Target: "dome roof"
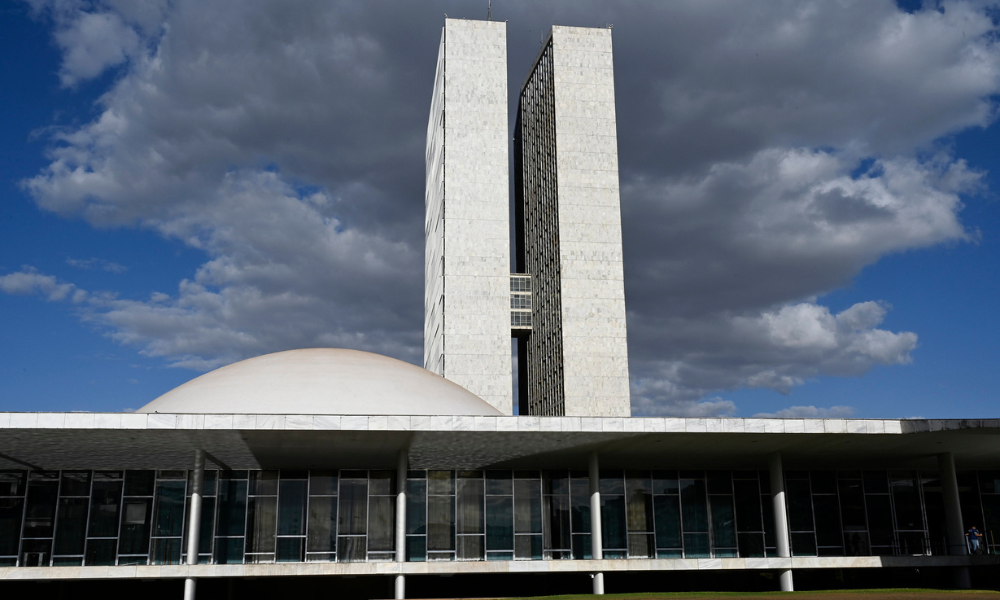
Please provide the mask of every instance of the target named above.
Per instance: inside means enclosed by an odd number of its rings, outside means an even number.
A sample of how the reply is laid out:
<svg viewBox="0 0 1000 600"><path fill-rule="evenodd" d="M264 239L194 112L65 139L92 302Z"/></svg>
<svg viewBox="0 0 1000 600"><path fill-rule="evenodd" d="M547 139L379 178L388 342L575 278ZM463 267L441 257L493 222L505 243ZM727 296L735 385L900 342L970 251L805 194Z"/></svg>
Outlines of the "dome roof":
<svg viewBox="0 0 1000 600"><path fill-rule="evenodd" d="M494 416L502 414L488 403L457 384L417 366L385 356L354 350L320 348L285 351L261 356L234 363L202 375L168 392L139 409L138 413L308 414L361 415L473 415Z"/></svg>

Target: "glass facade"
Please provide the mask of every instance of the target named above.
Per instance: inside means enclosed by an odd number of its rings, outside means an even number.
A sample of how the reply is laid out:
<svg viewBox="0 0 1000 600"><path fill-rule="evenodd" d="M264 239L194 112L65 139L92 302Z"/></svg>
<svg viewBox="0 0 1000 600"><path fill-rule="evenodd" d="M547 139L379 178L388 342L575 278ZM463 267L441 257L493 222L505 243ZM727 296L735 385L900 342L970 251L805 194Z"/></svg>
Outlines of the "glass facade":
<svg viewBox="0 0 1000 600"><path fill-rule="evenodd" d="M392 561L395 548L396 472L379 470L332 470L212 471L205 471L198 562L224 564L318 561ZM184 563L192 481L190 471L7 471L0 471L0 566L175 564ZM406 560L413 561L548 560L592 558L589 483L586 472L524 470L412 470L406 476ZM774 557L776 547L768 471L621 470L600 472L604 558ZM941 484L936 471L787 471L786 502L794 556L928 555L947 554ZM984 532L987 551L995 551L994 532L1000 532L1000 471L959 472L958 477L965 529L975 524Z"/></svg>

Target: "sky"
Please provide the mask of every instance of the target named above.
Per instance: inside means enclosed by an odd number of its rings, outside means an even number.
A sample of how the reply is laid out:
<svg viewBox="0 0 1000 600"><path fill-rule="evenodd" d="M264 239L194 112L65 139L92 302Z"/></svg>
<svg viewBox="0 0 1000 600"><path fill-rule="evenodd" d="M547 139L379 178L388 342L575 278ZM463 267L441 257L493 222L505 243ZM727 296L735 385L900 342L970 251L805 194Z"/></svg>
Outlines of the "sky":
<svg viewBox="0 0 1000 600"><path fill-rule="evenodd" d="M424 140L442 19L486 17L486 1L399 1L156 0L14 0L0 8L0 411L131 411L204 371L264 353L302 347L345 347L377 352L419 364L422 354ZM620 176L633 415L901 418L996 418L1000 385L1000 325L995 308L1000 286L1000 128L1000 7L991 2L794 1L496 1L492 18L507 21L511 115L520 86L551 24L613 28Z"/></svg>

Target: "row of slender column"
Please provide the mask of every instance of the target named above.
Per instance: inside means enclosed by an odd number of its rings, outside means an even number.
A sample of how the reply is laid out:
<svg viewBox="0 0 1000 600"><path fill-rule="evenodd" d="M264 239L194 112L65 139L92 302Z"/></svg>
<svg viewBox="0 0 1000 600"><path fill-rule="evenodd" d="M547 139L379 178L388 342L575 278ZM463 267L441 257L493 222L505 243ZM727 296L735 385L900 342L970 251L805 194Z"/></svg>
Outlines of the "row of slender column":
<svg viewBox="0 0 1000 600"><path fill-rule="evenodd" d="M968 549L965 539L957 479L953 455L949 452L938 454L938 459L946 517L947 536L951 555L968 555ZM781 453L775 452L769 456L769 470L778 557L792 559ZM202 449L197 449L195 455L188 528L187 565L198 565L200 528L206 452ZM408 466L408 453L404 448L398 454L396 485L395 559L398 564L406 561L406 486ZM588 466L591 518L591 553L594 560L603 560L599 457L596 451L588 456ZM955 571L956 586L963 589L972 587L968 566L960 566ZM779 571L780 590L790 592L794 590L792 570L790 566ZM405 577L401 572L396 575L394 583L394 599L405 600ZM185 580L184 600L195 600L197 579L188 576ZM594 595L604 594L604 582L603 571L592 572Z"/></svg>
<svg viewBox="0 0 1000 600"><path fill-rule="evenodd" d="M191 494L190 511L188 523L188 538L186 564L191 565L198 565L199 551L202 500L204 483L205 459L205 451L198 448L195 452L195 461ZM196 592L196 579L188 576L185 580L184 591L184 600L195 600Z"/></svg>

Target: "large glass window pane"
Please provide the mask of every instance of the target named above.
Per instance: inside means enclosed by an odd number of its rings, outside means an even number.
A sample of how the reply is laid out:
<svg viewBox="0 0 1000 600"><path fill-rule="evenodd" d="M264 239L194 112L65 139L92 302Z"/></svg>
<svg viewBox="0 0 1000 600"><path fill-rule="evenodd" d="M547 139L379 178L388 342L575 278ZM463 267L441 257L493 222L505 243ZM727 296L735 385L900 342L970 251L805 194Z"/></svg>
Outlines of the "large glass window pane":
<svg viewBox="0 0 1000 600"><path fill-rule="evenodd" d="M86 547L85 566L105 566L114 565L116 560L116 555L117 539L88 539Z"/></svg>
<svg viewBox="0 0 1000 600"><path fill-rule="evenodd" d="M709 533L685 533L683 537L684 539L684 554L685 558L706 558L710 556Z"/></svg>
<svg viewBox="0 0 1000 600"><path fill-rule="evenodd" d="M215 559L215 564L242 564L244 561L244 539L240 537L222 538L216 540ZM177 553L179 557L179 540L178 545ZM153 543L161 541L157 540Z"/></svg>
<svg viewBox="0 0 1000 600"><path fill-rule="evenodd" d="M563 495L547 495L543 497L547 517L545 530L543 536L543 544L545 549L571 550L571 541L569 501L569 496Z"/></svg>
<svg viewBox="0 0 1000 600"><path fill-rule="evenodd" d="M213 533L215 529L214 524L216 497L202 498L202 506L200 524L199 549L199 554L212 554L212 545Z"/></svg>
<svg viewBox="0 0 1000 600"><path fill-rule="evenodd" d="M408 534L426 534L426 480L420 479L409 479L407 482L407 509L406 522Z"/></svg>
<svg viewBox="0 0 1000 600"><path fill-rule="evenodd" d="M275 549L275 542L277 498L272 496L263 497L249 497L248 502L246 553L273 553Z"/></svg>
<svg viewBox="0 0 1000 600"><path fill-rule="evenodd" d="M707 471L706 475L708 494L732 494L731 471Z"/></svg>
<svg viewBox="0 0 1000 600"><path fill-rule="evenodd" d="M20 562L20 566L49 566L51 558L51 552L52 540L48 539L37 539L31 540L25 539L22 544Z"/></svg>
<svg viewBox="0 0 1000 600"><path fill-rule="evenodd" d="M302 562L303 558L303 538L299 537L294 537L290 538L278 538L277 545L276 562Z"/></svg>
<svg viewBox="0 0 1000 600"><path fill-rule="evenodd" d="M867 556L871 554L868 542L868 535L866 531L848 531L844 533L844 547L846 556Z"/></svg>
<svg viewBox="0 0 1000 600"><path fill-rule="evenodd" d="M573 548L572 549L574 559L579 560L588 560L592 558L592 541L590 533L586 533L584 534L574 534L572 537Z"/></svg>
<svg viewBox="0 0 1000 600"><path fill-rule="evenodd" d="M310 471L309 490L309 495L324 495L337 495L338 479L336 471L328 471L314 470Z"/></svg>
<svg viewBox="0 0 1000 600"><path fill-rule="evenodd" d="M16 497L23 496L25 491L26 472L19 470L2 470L0 473L0 497Z"/></svg>
<svg viewBox="0 0 1000 600"><path fill-rule="evenodd" d="M627 548L626 533L625 501L623 496L607 496L601 495L602 538L603 547L609 549L623 549Z"/></svg>
<svg viewBox="0 0 1000 600"><path fill-rule="evenodd" d="M152 496L154 491L155 477L155 471L149 470L131 470L125 472L125 496Z"/></svg>
<svg viewBox="0 0 1000 600"><path fill-rule="evenodd" d="M91 473L88 471L63 471L62 476L62 481L60 493L60 497L81 496L90 496L90 479Z"/></svg>
<svg viewBox="0 0 1000 600"><path fill-rule="evenodd" d="M321 496L319 497L311 497L309 501L308 546L308 552L336 552L336 530L337 498L330 496Z"/></svg>
<svg viewBox="0 0 1000 600"><path fill-rule="evenodd" d="M841 526L839 520L839 508L836 495L814 495L813 500L816 519L816 534L818 546L842 546Z"/></svg>
<svg viewBox="0 0 1000 600"><path fill-rule="evenodd" d="M519 559L542 560L542 535L515 535L515 549L514 553L515 559Z"/></svg>
<svg viewBox="0 0 1000 600"><path fill-rule="evenodd" d="M759 533L738 533L737 536L739 556L744 558L751 557L765 557L765 552L763 534Z"/></svg>
<svg viewBox="0 0 1000 600"><path fill-rule="evenodd" d="M155 536L182 536L183 528L184 504L184 481L162 481L157 484L153 534ZM239 536L243 533L241 525Z"/></svg>
<svg viewBox="0 0 1000 600"><path fill-rule="evenodd" d="M1000 532L1000 495L987 494L983 494L981 498L984 517L984 531L989 533L989 539L982 540L989 543L989 548L991 553L995 553L996 549L996 541L995 534Z"/></svg>
<svg viewBox="0 0 1000 600"><path fill-rule="evenodd" d="M926 553L925 541L923 532L898 532L898 541L899 553L903 555L922 555Z"/></svg>
<svg viewBox="0 0 1000 600"><path fill-rule="evenodd" d="M339 562L363 562L367 560L366 539L364 536L354 536L350 537L339 537L337 553Z"/></svg>
<svg viewBox="0 0 1000 600"><path fill-rule="evenodd" d="M515 533L541 533L542 528L541 517L541 492L539 480L514 480L514 505Z"/></svg>
<svg viewBox="0 0 1000 600"><path fill-rule="evenodd" d="M677 475L677 471L652 471L653 494L679 494L679 489Z"/></svg>
<svg viewBox="0 0 1000 600"><path fill-rule="evenodd" d="M869 526L870 541L872 546L891 546L894 542L892 513L890 500L888 495L868 495L866 498Z"/></svg>
<svg viewBox="0 0 1000 600"><path fill-rule="evenodd" d="M457 534L480 534L484 532L484 485L482 479L458 479L457 498L458 505L457 518Z"/></svg>
<svg viewBox="0 0 1000 600"><path fill-rule="evenodd" d="M61 498L59 503L54 553L58 555L76 555L83 554L84 548L89 502L88 498Z"/></svg>
<svg viewBox="0 0 1000 600"><path fill-rule="evenodd" d="M544 494L564 495L569 493L569 480L568 473L564 471L545 471L543 475Z"/></svg>
<svg viewBox="0 0 1000 600"><path fill-rule="evenodd" d="M687 532L708 532L708 524L707 501L705 491L705 484L703 480L683 479L680 484L683 530Z"/></svg>
<svg viewBox="0 0 1000 600"><path fill-rule="evenodd" d="M514 543L513 536L513 499L509 496L488 496L486 500L486 549L492 551L508 551L513 550Z"/></svg>
<svg viewBox="0 0 1000 600"><path fill-rule="evenodd" d="M368 544L368 551L372 552L381 551L391 551L394 547L394 530L395 496L372 496L369 501Z"/></svg>
<svg viewBox="0 0 1000 600"><path fill-rule="evenodd" d="M24 499L18 498L5 497L0 499L0 555L17 555L20 538L21 523L24 507Z"/></svg>
<svg viewBox="0 0 1000 600"><path fill-rule="evenodd" d="M654 558L655 554L653 534L628 534L628 558Z"/></svg>
<svg viewBox="0 0 1000 600"><path fill-rule="evenodd" d="M896 529L901 530L924 530L922 511L915 472L893 472L891 478L891 486L896 518Z"/></svg>
<svg viewBox="0 0 1000 600"><path fill-rule="evenodd" d="M303 535L305 531L306 486L306 481L284 480L279 483L279 500L278 535Z"/></svg>
<svg viewBox="0 0 1000 600"><path fill-rule="evenodd" d="M736 547L736 537L734 515L733 500L731 496L710 496L713 541L716 548L732 548Z"/></svg>
<svg viewBox="0 0 1000 600"><path fill-rule="evenodd" d="M422 562L426 561L426 537L421 535L421 536L407 536L406 560L410 562Z"/></svg>
<svg viewBox="0 0 1000 600"><path fill-rule="evenodd" d="M249 474L249 495L267 495L272 496L277 495L278 478L279 472L275 470L267 471L251 471Z"/></svg>
<svg viewBox="0 0 1000 600"><path fill-rule="evenodd" d="M761 498L758 487L757 480L734 480L735 508L736 525L738 531L754 532L763 530L761 515Z"/></svg>
<svg viewBox="0 0 1000 600"><path fill-rule="evenodd" d="M590 495L589 494L589 480L582 478L574 478L571 483L571 487L572 529L573 533L591 533Z"/></svg>
<svg viewBox="0 0 1000 600"><path fill-rule="evenodd" d="M648 479L630 477L626 480L627 500L627 523L629 532L648 532L653 530L653 512L651 486Z"/></svg>
<svg viewBox="0 0 1000 600"><path fill-rule="evenodd" d="M23 537L28 538L47 538L53 535L58 486L58 481L53 474L53 480L30 481L28 485L26 510Z"/></svg>
<svg viewBox="0 0 1000 600"><path fill-rule="evenodd" d="M454 473L450 471L428 471L427 475L428 487L428 495L453 495L455 492L455 486Z"/></svg>
<svg viewBox="0 0 1000 600"><path fill-rule="evenodd" d="M978 471L980 491L981 494L1000 494L1000 470Z"/></svg>
<svg viewBox="0 0 1000 600"><path fill-rule="evenodd" d="M179 564L180 560L182 544L182 539L178 537L176 538L167 538L153 539L151 547L152 551L151 561L153 565L174 564ZM242 538L240 538L240 544L242 550ZM239 562L242 562L242 553L241 553Z"/></svg>
<svg viewBox="0 0 1000 600"><path fill-rule="evenodd" d="M932 553L936 555L943 555L948 553L946 536L947 526L941 483L937 473L922 471L920 474L928 536Z"/></svg>
<svg viewBox="0 0 1000 600"><path fill-rule="evenodd" d="M369 478L370 482L369 495L390 495L395 494L395 473L391 471L371 471Z"/></svg>
<svg viewBox="0 0 1000 600"><path fill-rule="evenodd" d="M364 535L367 523L367 487L368 483L367 479L342 479L340 483L340 494L338 528L340 535Z"/></svg>
<svg viewBox="0 0 1000 600"><path fill-rule="evenodd" d="M455 515L454 496L428 496L428 522L427 526L428 534L427 551L455 551Z"/></svg>
<svg viewBox="0 0 1000 600"><path fill-rule="evenodd" d="M509 471L486 471L486 493L489 495L513 495L512 473Z"/></svg>
<svg viewBox="0 0 1000 600"><path fill-rule="evenodd" d="M776 533L774 517L774 498L768 494L764 495L762 489L762 514L764 527L765 541L765 548L776 548ZM773 556L776 556L776 549ZM772 554L767 555L772 557Z"/></svg>
<svg viewBox="0 0 1000 600"><path fill-rule="evenodd" d="M484 556L484 536L480 535L466 535L457 537L457 555L459 560L483 560Z"/></svg>
<svg viewBox="0 0 1000 600"><path fill-rule="evenodd" d="M838 487L840 503L842 522L845 529L851 528L855 530L866 528L864 497L861 480L855 480L841 479L838 483Z"/></svg>
<svg viewBox="0 0 1000 600"><path fill-rule="evenodd" d="M864 471L863 477L864 483L864 489L866 494L881 493L888 493L889 490L885 471Z"/></svg>
<svg viewBox="0 0 1000 600"><path fill-rule="evenodd" d="M218 499L219 506L216 527L216 534L220 536L243 536L246 528L247 487L247 480L221 480L219 484ZM243 543L240 539L239 562L242 562ZM228 556L236 556L230 552L231 548L222 551Z"/></svg>
<svg viewBox="0 0 1000 600"><path fill-rule="evenodd" d="M118 537L119 515L123 482L119 481L97 481L93 483L92 491L88 537Z"/></svg>
<svg viewBox="0 0 1000 600"><path fill-rule="evenodd" d="M787 480L786 485L786 494L788 509L789 526L791 531L813 531L813 523L812 507L808 480Z"/></svg>
<svg viewBox="0 0 1000 600"><path fill-rule="evenodd" d="M654 496L655 529L656 543L657 548L681 548L680 512L679 496Z"/></svg>
<svg viewBox="0 0 1000 600"><path fill-rule="evenodd" d="M599 481L600 493L605 494L620 495L625 493L624 485L623 472L616 470L610 471L601 471Z"/></svg>
<svg viewBox="0 0 1000 600"><path fill-rule="evenodd" d="M810 532L805 532L801 533L791 533L790 536L793 556L816 556L816 546L814 534Z"/></svg>
<svg viewBox="0 0 1000 600"><path fill-rule="evenodd" d="M834 471L811 471L810 476L812 487L813 494L834 494L837 492L836 475Z"/></svg>
<svg viewBox="0 0 1000 600"><path fill-rule="evenodd" d="M119 550L119 554L147 554L149 545L150 517L153 502L148 498L125 498L123 505L120 536L121 546Z"/></svg>

